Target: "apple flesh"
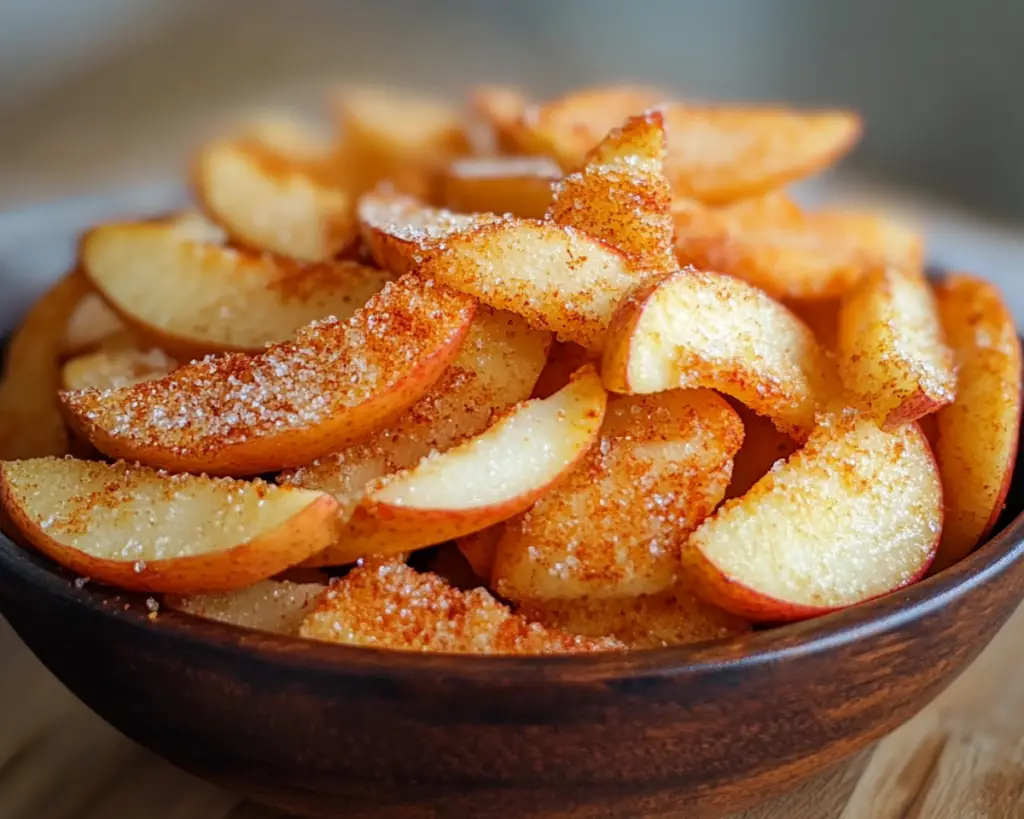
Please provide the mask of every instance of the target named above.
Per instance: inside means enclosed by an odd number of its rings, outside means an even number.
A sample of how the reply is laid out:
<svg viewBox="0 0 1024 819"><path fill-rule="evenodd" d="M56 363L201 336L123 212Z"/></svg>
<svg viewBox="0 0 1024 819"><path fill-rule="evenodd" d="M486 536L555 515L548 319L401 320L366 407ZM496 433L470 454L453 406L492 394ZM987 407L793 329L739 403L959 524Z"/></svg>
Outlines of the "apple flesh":
<svg viewBox="0 0 1024 819"><path fill-rule="evenodd" d="M888 267L873 270L843 298L838 316L837 357L839 373L845 388L856 397L861 408L881 421L886 428L914 421L950 403L955 398L956 382L952 353L945 344L933 293L923 275L915 270Z"/></svg>
<svg viewBox="0 0 1024 819"><path fill-rule="evenodd" d="M93 389L113 389L142 383L166 376L178 366L176 361L159 349L142 349L132 347L123 349L106 351L102 350L72 358L63 365L61 376L62 386L64 390Z"/></svg>
<svg viewBox="0 0 1024 819"><path fill-rule="evenodd" d="M656 111L630 118L622 127L613 129L589 155L583 169L567 176L554 186L554 195L546 217L549 221L578 229L623 251L639 270L667 272L677 269L673 249L672 193L664 173L665 131L662 115Z"/></svg>
<svg viewBox="0 0 1024 819"><path fill-rule="evenodd" d="M545 222L509 218L497 223L453 235L446 240L445 246L428 255L418 269L420 273L475 297L483 303L521 315L534 327L553 331L562 341L572 341L594 350L602 349L605 334L617 303L640 278L629 259L620 250L603 243L576 229Z"/></svg>
<svg viewBox="0 0 1024 819"><path fill-rule="evenodd" d="M305 464L383 426L426 393L456 355L474 316L474 300L428 280L407 277L389 284L346 322L331 320L311 324L299 332L295 341L272 346L260 355L231 354L206 359L181 367L163 379L120 389L71 391L61 394L66 414L74 429L106 455L175 471L236 475L258 474Z"/></svg>
<svg viewBox="0 0 1024 819"><path fill-rule="evenodd" d="M945 569L967 555L988 536L1001 513L1012 477L1017 451L1021 409L1021 350L1012 315L995 285L970 276L953 274L936 287L940 318L947 338L954 353L958 373L957 398L938 412L936 454L947 500L945 526L933 570Z"/></svg>
<svg viewBox="0 0 1024 819"><path fill-rule="evenodd" d="M186 595L166 595L163 601L169 608L207 619L256 630L288 635L297 635L304 619L314 608L318 599L326 592L326 585L319 583L299 583L275 580L265 580L235 591L216 594Z"/></svg>
<svg viewBox="0 0 1024 819"><path fill-rule="evenodd" d="M621 650L624 644L611 638L593 639L546 628L514 613L483 589L459 590L434 574L417 572L405 564L394 562L367 561L331 584L315 611L308 615L300 630L301 637L328 642L407 651L497 655L558 654Z"/></svg>
<svg viewBox="0 0 1024 819"><path fill-rule="evenodd" d="M901 588L924 576L935 555L943 519L942 487L931 451L917 424L908 424L886 433L873 421L849 409L837 414L825 414L804 447L761 479L744 496L727 502L692 534L683 551L683 564L696 592L710 602L749 620L776 622L804 619L847 607Z"/></svg>
<svg viewBox="0 0 1024 819"><path fill-rule="evenodd" d="M834 390L833 367L810 330L784 307L758 289L731 277L689 269L653 278L636 286L617 308L605 345L601 373L606 387L616 393L647 394L678 388L710 387L732 396L763 416L767 416L782 431L801 441L806 438L813 427L815 411L826 404Z"/></svg>
<svg viewBox="0 0 1024 819"><path fill-rule="evenodd" d="M600 440L582 463L523 515L507 522L495 553L491 577L497 592L511 601L623 597L662 592L674 584L680 573L680 548L686 537L721 501L731 475L732 459L743 438L742 423L723 398L709 390L690 390L638 397L617 396L610 401Z"/></svg>
<svg viewBox="0 0 1024 819"><path fill-rule="evenodd" d="M324 493L221 478L175 475L119 462L111 464L62 458L44 458L0 463L0 507L24 540L76 574L126 590L185 594L241 588L285 570L325 547L335 536L336 502Z"/></svg>
<svg viewBox="0 0 1024 819"><path fill-rule="evenodd" d="M570 384L551 397L523 402L484 432L443 453L426 456L413 468L392 474L371 487L330 551L333 559L347 564L363 557L415 550L469 534L514 516L529 507L577 464L596 440L605 411L606 395L592 367L584 368Z"/></svg>
<svg viewBox="0 0 1024 819"><path fill-rule="evenodd" d="M543 218L551 202L553 185L562 177L561 169L548 157L498 157L463 158L453 161L446 170L442 183L442 199L446 208L459 213L485 213L508 214L524 218Z"/></svg>
<svg viewBox="0 0 1024 819"><path fill-rule="evenodd" d="M168 219L134 223L108 224L88 232L81 245L82 267L96 288L138 334L153 344L186 359L212 352L240 351L261 352L268 343L278 343L292 338L297 330L310 322L332 316L345 321L394 277L386 272L351 261L304 263L271 254L226 247L224 233L195 214L182 214Z"/></svg>

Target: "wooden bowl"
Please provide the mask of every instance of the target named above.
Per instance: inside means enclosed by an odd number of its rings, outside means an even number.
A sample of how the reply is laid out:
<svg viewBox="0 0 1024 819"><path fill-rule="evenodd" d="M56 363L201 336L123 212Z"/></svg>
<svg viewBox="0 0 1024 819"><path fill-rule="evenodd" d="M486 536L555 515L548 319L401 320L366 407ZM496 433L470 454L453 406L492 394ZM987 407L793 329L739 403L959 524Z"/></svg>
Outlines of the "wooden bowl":
<svg viewBox="0 0 1024 819"><path fill-rule="evenodd" d="M151 620L142 599L87 585L82 589L47 559L0 537L0 609L31 649L82 700L124 733L191 772L260 801L307 815L356 817L483 816L534 817L663 816L712 817L762 802L836 766L917 713L971 662L1015 609L1024 592L1024 468L1019 464L999 533L961 564L907 589L831 616L722 642L617 655L525 659L419 655L314 643L249 631L168 611Z"/></svg>

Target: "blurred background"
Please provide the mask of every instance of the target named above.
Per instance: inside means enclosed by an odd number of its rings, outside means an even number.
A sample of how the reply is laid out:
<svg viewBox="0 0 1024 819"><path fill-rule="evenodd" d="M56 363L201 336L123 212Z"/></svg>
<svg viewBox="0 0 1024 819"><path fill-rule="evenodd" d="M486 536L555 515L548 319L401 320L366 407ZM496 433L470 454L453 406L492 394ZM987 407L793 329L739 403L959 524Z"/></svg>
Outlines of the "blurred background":
<svg viewBox="0 0 1024 819"><path fill-rule="evenodd" d="M854 106L864 113L868 126L866 139L847 167L879 180L936 196L997 218L1024 221L1024 96L1021 83L1024 76L1024 4L1016 0L769 0L706 0L699 2L584 0L49 0L0 0L0 209L12 209L55 197L177 178L191 147L215 122L238 109L283 102L313 107L326 87L345 80L370 79L454 93L485 80L519 83L542 97L581 84L630 79L659 84L689 96Z"/></svg>

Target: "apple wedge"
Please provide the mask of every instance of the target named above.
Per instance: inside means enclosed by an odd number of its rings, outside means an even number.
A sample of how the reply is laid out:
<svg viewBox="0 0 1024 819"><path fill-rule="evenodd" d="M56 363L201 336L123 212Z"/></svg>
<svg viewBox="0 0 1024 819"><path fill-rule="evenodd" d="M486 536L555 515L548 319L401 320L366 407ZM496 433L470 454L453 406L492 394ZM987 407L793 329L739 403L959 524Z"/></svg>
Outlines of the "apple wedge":
<svg viewBox="0 0 1024 819"><path fill-rule="evenodd" d="M641 397L617 396L610 401L600 440L582 463L524 514L507 522L496 550L491 578L497 593L511 600L625 597L663 592L676 582L680 568L679 553L686 536L720 503L730 479L732 459L744 436L740 419L723 398L708 390L688 390Z"/></svg>
<svg viewBox="0 0 1024 819"><path fill-rule="evenodd" d="M938 411L936 453L946 498L945 524L933 570L942 570L966 556L991 532L1002 510L1013 473L1017 451L1021 409L1021 351L1014 320L998 289L992 284L968 275L951 275L936 287L939 315L948 342L952 348L958 373L957 399Z"/></svg>
<svg viewBox="0 0 1024 819"><path fill-rule="evenodd" d="M120 350L100 351L75 357L64 363L61 373L61 385L64 390L95 389L104 390L130 386L161 378L169 374L178 366L177 362L160 349L125 348Z"/></svg>
<svg viewBox="0 0 1024 819"><path fill-rule="evenodd" d="M630 118L640 115L661 103L667 96L663 91L649 87L626 85L609 85L582 89L539 105L528 105L517 115L520 126L529 134L528 143L540 146L557 160L567 172L573 172L582 167L588 154L614 129Z"/></svg>
<svg viewBox="0 0 1024 819"><path fill-rule="evenodd" d="M65 327L62 351L62 356L75 356L94 349L110 339L125 333L127 329L123 322L98 293L88 293L82 297L69 316Z"/></svg>
<svg viewBox="0 0 1024 819"><path fill-rule="evenodd" d="M527 621L493 598L485 589L458 590L436 575L418 572L404 564L368 561L332 583L314 612L308 615L300 630L301 636L312 640L406 651L500 655L521 655L621 650L624 645L611 638L595 639L571 635Z"/></svg>
<svg viewBox="0 0 1024 819"><path fill-rule="evenodd" d="M163 379L120 389L70 391L62 394L65 413L75 429L105 455L177 471L238 475L256 474L304 464L384 426L428 391L457 353L472 320L475 306L473 300L428 280L409 276L388 284L346 322L329 319L300 329L295 341L272 346L260 355L230 354L187 364Z"/></svg>
<svg viewBox="0 0 1024 819"><path fill-rule="evenodd" d="M535 155L544 153L546 146L538 140L524 124L524 116L530 105L530 99L514 86L477 86L470 94L469 103L472 111L490 130L493 136L492 147L496 147L502 154L521 155Z"/></svg>
<svg viewBox="0 0 1024 819"><path fill-rule="evenodd" d="M61 375L60 358L65 346L65 329L76 308L92 291L80 271L74 271L54 285L30 310L8 343L0 388L0 459L13 459L66 454L70 443L68 433L61 415L57 398Z"/></svg>
<svg viewBox="0 0 1024 819"><path fill-rule="evenodd" d="M296 636L304 620L327 590L326 585L318 583L299 583L275 580L264 580L247 587L224 593L181 596L168 594L163 601L169 608L207 619L256 630Z"/></svg>
<svg viewBox="0 0 1024 819"><path fill-rule="evenodd" d="M568 386L549 398L524 401L484 432L442 453L428 455L412 468L395 473L373 483L329 551L334 561L344 564L373 555L384 556L442 543L491 526L525 511L580 462L597 438L605 411L606 395L593 368L584 368Z"/></svg>
<svg viewBox="0 0 1024 819"><path fill-rule="evenodd" d="M223 246L224 234L192 213L163 220L105 225L88 232L81 245L82 268L98 290L139 335L182 358L197 357L210 352L242 351L261 352L267 344L289 340L302 325L330 316L346 320L393 277L383 271L351 261L304 263L278 256Z"/></svg>
<svg viewBox="0 0 1024 819"><path fill-rule="evenodd" d="M339 154L347 175L360 191L367 191L385 179L400 190L430 199L441 168L450 158L466 154L470 148L466 119L458 108L442 100L383 87L366 85L343 88L334 97L334 114L342 142Z"/></svg>
<svg viewBox="0 0 1024 819"><path fill-rule="evenodd" d="M935 556L943 520L943 491L931 451L917 424L906 424L886 433L876 423L851 409L824 415L803 448L767 474L742 497L727 502L692 534L683 551L683 563L697 593L712 603L750 620L780 622L809 618L865 601L908 585L923 576Z"/></svg>
<svg viewBox="0 0 1024 819"><path fill-rule="evenodd" d="M460 213L487 213L508 214L524 218L543 218L552 200L552 187L562 176L561 168L549 158L541 156L484 157L457 158L445 170L441 185L441 198L445 207Z"/></svg>
<svg viewBox="0 0 1024 819"><path fill-rule="evenodd" d="M401 275L415 268L431 250L441 246L456 234L474 227L501 221L495 214L460 214L429 206L414 197L385 190L379 190L362 196L357 209L361 236L375 262L381 267L397 275Z"/></svg>
<svg viewBox="0 0 1024 819"><path fill-rule="evenodd" d="M123 589L150 592L193 593L241 588L271 576L303 560L330 543L335 534L336 502L327 494L298 489L274 487L258 480L253 482L167 474L143 467L53 457L0 463L0 505L23 539L74 573Z"/></svg>
<svg viewBox="0 0 1024 819"><path fill-rule="evenodd" d="M759 287L778 299L824 300L841 296L873 268L887 265L920 268L922 261L922 242L917 235L873 214L838 211L804 213L791 202L785 207L743 202L725 208L710 208L694 201L676 201L674 205L675 252L678 263L732 275Z"/></svg>
<svg viewBox="0 0 1024 819"><path fill-rule="evenodd" d="M583 169L567 176L554 186L554 196L545 218L555 223L579 229L623 251L639 270L665 272L677 269L673 249L672 193L664 173L665 132L662 114L655 111L627 119L623 127L613 129L588 155Z"/></svg>
<svg viewBox="0 0 1024 819"><path fill-rule="evenodd" d="M951 350L945 345L933 293L924 277L917 271L890 267L874 269L844 298L839 311L837 335L837 363L843 386L856 397L859 406L889 428L918 419L950 403L955 398L956 378Z"/></svg>
<svg viewBox="0 0 1024 819"><path fill-rule="evenodd" d="M709 387L735 397L755 411L770 418L777 427L798 440L804 440L813 428L815 411L829 400L833 387L833 367L809 329L789 311L760 290L731 277L688 269L651 279L638 285L619 305L609 331L603 357L602 374L606 388L614 392L643 394L678 388Z"/></svg>
<svg viewBox="0 0 1024 819"><path fill-rule="evenodd" d="M681 585L661 593L621 599L591 599L532 601L517 607L517 613L548 628L592 638L610 637L622 642L630 649L651 649L721 639L749 632L751 627L749 622L704 601Z"/></svg>
<svg viewBox="0 0 1024 819"><path fill-rule="evenodd" d="M354 443L295 470L282 473L277 481L290 485L326 491L338 500L341 516L347 520L365 496L370 482L403 469L411 468L432 452L444 452L463 439L478 434L490 425L495 415L528 398L544 363L551 334L529 328L519 316L481 306L455 359L429 391L393 422ZM345 557L329 549L307 561L311 565L335 565Z"/></svg>
<svg viewBox="0 0 1024 819"><path fill-rule="evenodd" d="M543 222L509 218L497 223L454 234L425 258L418 269L420 273L476 297L484 303L522 315L533 327L554 331L561 340L575 342L591 349L600 350L616 304L642 276L635 271L631 262L621 251L573 228Z"/></svg>
<svg viewBox="0 0 1024 819"><path fill-rule="evenodd" d="M320 152L311 153L309 147L294 139L268 138L257 129L238 138L215 140L202 147L195 161L194 182L197 197L205 210L239 244L304 261L318 262L329 260L345 248L358 235L354 212L355 199L350 182L340 177L332 150L326 144Z"/></svg>

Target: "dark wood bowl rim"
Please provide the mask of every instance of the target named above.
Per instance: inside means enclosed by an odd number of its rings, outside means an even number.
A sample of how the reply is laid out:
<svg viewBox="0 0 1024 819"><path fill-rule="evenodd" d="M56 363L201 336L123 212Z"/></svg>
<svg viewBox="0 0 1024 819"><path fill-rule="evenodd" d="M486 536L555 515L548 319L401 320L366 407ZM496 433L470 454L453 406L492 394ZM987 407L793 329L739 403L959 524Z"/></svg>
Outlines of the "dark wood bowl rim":
<svg viewBox="0 0 1024 819"><path fill-rule="evenodd" d="M320 643L247 629L164 609L151 621L143 596L122 593L96 585L76 586L71 575L41 555L20 547L0 534L0 567L31 588L32 593L50 597L62 606L80 609L82 614L112 619L144 632L159 631L173 649L178 643L258 659L287 671L414 679L423 676L497 684L537 682L597 683L667 676L694 676L726 669L748 669L836 648L894 630L929 615L1000 576L1024 555L1024 515L1022 511L994 537L957 565L902 590L829 615L732 639L666 648L571 656L529 657L487 657L406 652Z"/></svg>

